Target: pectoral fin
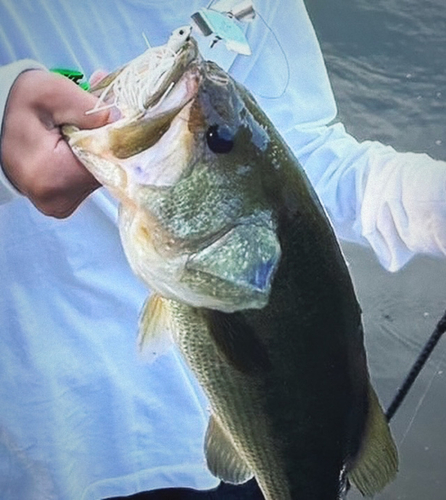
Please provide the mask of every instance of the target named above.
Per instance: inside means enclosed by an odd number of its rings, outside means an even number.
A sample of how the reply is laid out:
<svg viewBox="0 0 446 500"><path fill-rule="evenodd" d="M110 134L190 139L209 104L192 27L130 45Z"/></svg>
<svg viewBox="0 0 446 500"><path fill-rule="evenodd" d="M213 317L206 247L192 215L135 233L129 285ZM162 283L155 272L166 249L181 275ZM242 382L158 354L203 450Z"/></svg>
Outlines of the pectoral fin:
<svg viewBox="0 0 446 500"><path fill-rule="evenodd" d="M239 484L247 481L254 475L241 457L230 439L216 420L214 416L211 416L206 434L205 445L206 458L208 467L211 473L223 481L234 484Z"/></svg>
<svg viewBox="0 0 446 500"><path fill-rule="evenodd" d="M364 496L372 496L378 492L394 479L398 469L398 453L389 428L388 423L380 405L375 392L370 385L369 392L369 413L362 448L358 458L353 468L349 473L349 478Z"/></svg>
<svg viewBox="0 0 446 500"><path fill-rule="evenodd" d="M139 324L139 328L138 345L144 359L151 361L168 350L172 345L172 341L171 312L169 306L169 301L158 295L152 295L146 302L141 312Z"/></svg>

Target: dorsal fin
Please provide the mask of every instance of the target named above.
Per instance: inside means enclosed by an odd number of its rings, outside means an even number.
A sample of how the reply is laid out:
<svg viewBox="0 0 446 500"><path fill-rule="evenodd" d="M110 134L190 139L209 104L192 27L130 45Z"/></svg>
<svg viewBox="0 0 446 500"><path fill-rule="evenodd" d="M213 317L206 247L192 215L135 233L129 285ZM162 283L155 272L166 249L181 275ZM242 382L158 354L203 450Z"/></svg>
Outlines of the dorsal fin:
<svg viewBox="0 0 446 500"><path fill-rule="evenodd" d="M230 439L224 431L213 415L211 415L208 426L205 439L205 448L207 465L211 473L223 481L234 484L239 484L245 482L254 476L251 471L239 454Z"/></svg>
<svg viewBox="0 0 446 500"><path fill-rule="evenodd" d="M372 387L369 385L369 413L366 424L365 433L362 446L357 460L349 474L349 478L364 496L372 496L378 492L394 479L398 469L398 456L397 449L390 431L387 420L381 407L376 394Z"/></svg>

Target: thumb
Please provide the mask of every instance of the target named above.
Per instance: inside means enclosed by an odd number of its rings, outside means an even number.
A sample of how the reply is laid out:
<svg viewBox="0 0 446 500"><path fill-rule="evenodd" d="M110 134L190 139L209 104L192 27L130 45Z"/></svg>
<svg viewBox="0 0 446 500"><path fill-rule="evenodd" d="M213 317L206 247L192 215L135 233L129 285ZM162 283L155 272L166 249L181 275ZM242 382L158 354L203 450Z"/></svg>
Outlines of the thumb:
<svg viewBox="0 0 446 500"><path fill-rule="evenodd" d="M46 92L48 92L47 109L52 116L54 125L59 126L65 124L71 124L83 129L89 129L99 127L105 125L109 119L109 110L103 110L88 114L86 112L93 109L97 101L97 97L93 96L65 77L56 74L46 73L47 80L46 85Z"/></svg>

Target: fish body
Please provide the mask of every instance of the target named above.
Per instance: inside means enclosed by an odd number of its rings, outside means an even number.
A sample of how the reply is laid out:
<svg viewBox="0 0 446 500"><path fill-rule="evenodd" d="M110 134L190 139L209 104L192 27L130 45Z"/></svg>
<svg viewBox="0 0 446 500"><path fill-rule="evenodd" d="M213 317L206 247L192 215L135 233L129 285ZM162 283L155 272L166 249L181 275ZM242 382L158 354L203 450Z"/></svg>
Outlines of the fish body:
<svg viewBox="0 0 446 500"><path fill-rule="evenodd" d="M129 83L127 69L117 72L108 91L122 115L117 121L90 132L64 128L70 146L91 172L121 200L119 231L131 268L154 291L140 317L140 342L151 350L168 334L174 340L209 398L211 413L205 446L208 467L216 476L227 482L241 483L254 476L267 500L337 500L345 496L347 476L365 495L373 495L392 479L397 470L397 451L368 375L360 310L344 258L326 214L296 158L249 92L211 61L203 61L188 30L175 33L167 45L145 59L170 60L154 80L138 62L133 90L147 77L153 79L138 93L145 98L135 103L125 94L116 96L119 86L112 87L115 79Z"/></svg>

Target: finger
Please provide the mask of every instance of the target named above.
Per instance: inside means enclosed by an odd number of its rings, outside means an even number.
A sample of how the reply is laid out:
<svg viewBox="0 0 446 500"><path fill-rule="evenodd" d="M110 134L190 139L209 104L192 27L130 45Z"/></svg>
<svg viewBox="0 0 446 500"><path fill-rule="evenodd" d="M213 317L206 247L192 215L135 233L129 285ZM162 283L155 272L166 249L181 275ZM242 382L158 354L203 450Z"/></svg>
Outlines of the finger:
<svg viewBox="0 0 446 500"><path fill-rule="evenodd" d="M54 100L54 118L57 125L66 124L72 124L82 129L94 128L99 127L107 123L109 116L109 110L101 110L87 115L87 111L92 111L98 99L80 88L67 79L59 89L55 89Z"/></svg>

